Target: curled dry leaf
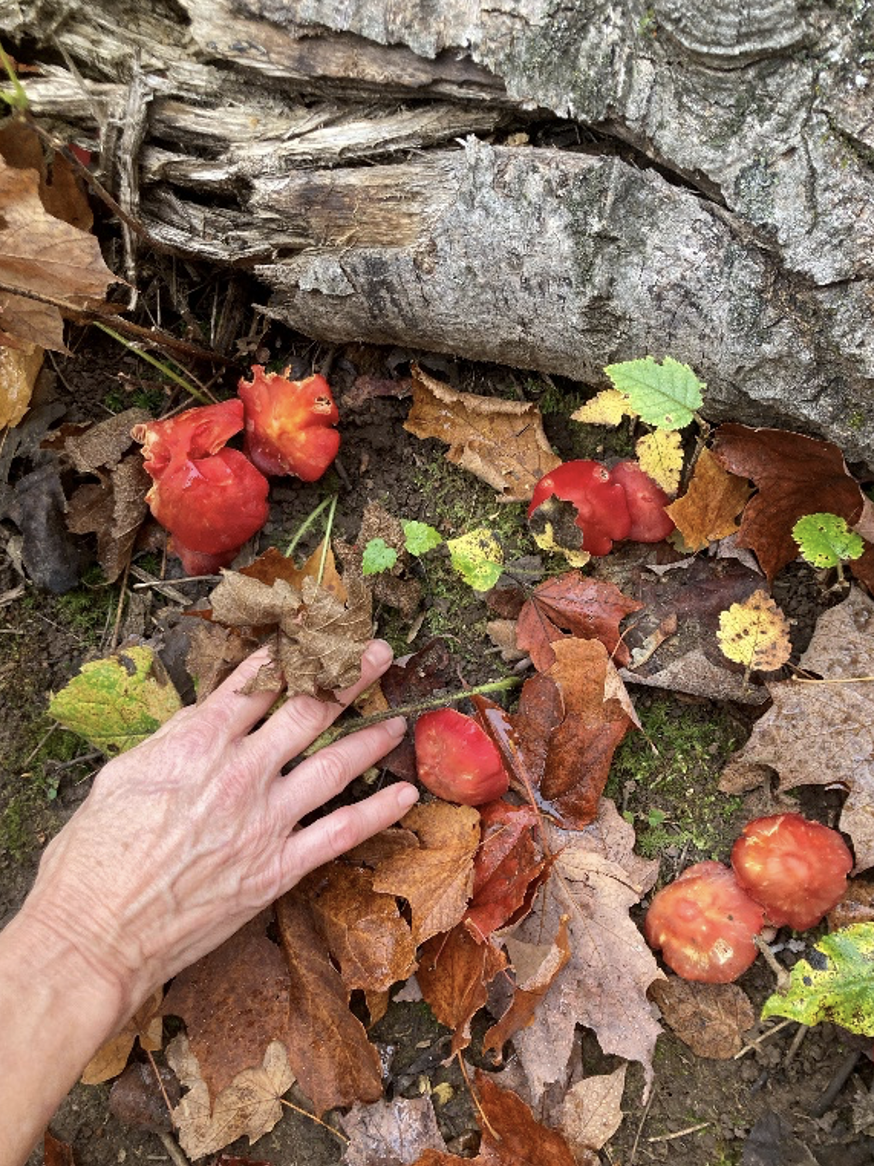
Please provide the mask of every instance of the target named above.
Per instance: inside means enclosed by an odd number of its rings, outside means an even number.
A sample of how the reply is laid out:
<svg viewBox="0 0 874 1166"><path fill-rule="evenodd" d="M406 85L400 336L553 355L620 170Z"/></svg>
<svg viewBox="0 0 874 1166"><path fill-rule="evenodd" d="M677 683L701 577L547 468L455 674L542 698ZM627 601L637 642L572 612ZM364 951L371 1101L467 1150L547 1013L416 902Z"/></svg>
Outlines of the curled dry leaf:
<svg viewBox="0 0 874 1166"><path fill-rule="evenodd" d="M448 460L471 472L496 489L504 501L524 501L530 499L537 482L561 462L553 453L543 429L539 410L535 404L457 392L414 366L413 371L413 406L404 425L408 431L421 438L435 437L449 445L446 455Z"/></svg>
<svg viewBox="0 0 874 1166"><path fill-rule="evenodd" d="M666 1022L676 1034L698 1056L711 1059L729 1060L743 1047L743 1034L755 1025L757 1017L756 1011L744 990L734 983L706 983L692 982L671 974L666 980L653 983L649 993L658 1005Z"/></svg>
<svg viewBox="0 0 874 1166"><path fill-rule="evenodd" d="M159 987L140 1007L117 1034L102 1046L84 1069L80 1080L82 1084L92 1085L101 1083L119 1075L125 1067L134 1043L138 1039L143 1050L156 1051L162 1047L163 1024L161 1008L163 988Z"/></svg>

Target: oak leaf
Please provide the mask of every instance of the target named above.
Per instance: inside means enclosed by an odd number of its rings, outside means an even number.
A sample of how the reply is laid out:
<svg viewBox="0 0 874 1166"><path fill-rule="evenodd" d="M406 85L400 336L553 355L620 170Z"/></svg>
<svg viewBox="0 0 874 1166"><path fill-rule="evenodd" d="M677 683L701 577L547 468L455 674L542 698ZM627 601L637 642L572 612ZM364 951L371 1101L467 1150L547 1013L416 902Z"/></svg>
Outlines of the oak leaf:
<svg viewBox="0 0 874 1166"><path fill-rule="evenodd" d="M874 650L874 602L855 587L847 599L819 617L813 637L800 662L801 669L822 677L822 682L806 683L800 680L789 680L766 685L774 704L756 723L748 742L733 756L723 777L722 785L740 770L747 770L750 785L759 783L764 765L778 771L781 790L807 784L818 785L841 784L848 792L841 814L840 828L853 839L857 873L874 866L874 819L871 812L874 796L874 686L863 679L851 684L852 677L869 677Z"/></svg>
<svg viewBox="0 0 874 1166"><path fill-rule="evenodd" d="M646 996L650 983L662 977L653 955L628 913L655 881L659 863L642 859L633 853L635 833L609 800L602 798L597 818L584 830L572 833L545 826L547 847L555 859L549 878L542 884L530 915L506 933L520 941L536 945L559 933L562 919L568 917L570 959L555 978L530 1025L515 1034L514 1045L535 1096L540 1096L549 1083L563 1080L573 1049L576 1023L593 1028L603 1051L641 1062L648 1085L652 1079L652 1056L659 1029Z"/></svg>
<svg viewBox="0 0 874 1166"><path fill-rule="evenodd" d="M791 529L800 517L815 512L835 513L853 526L862 515L864 497L858 484L849 473L840 450L835 444L791 432L764 428L756 429L728 422L717 429L713 449L717 462L730 472L754 480L759 492L746 506L738 535L738 546L752 548L770 583L779 570L798 556L798 549Z"/></svg>
<svg viewBox="0 0 874 1166"><path fill-rule="evenodd" d="M664 1020L681 1040L698 1056L711 1059L728 1060L734 1057L743 1046L743 1034L755 1025L757 1016L750 999L739 985L732 983L721 984L693 983L671 974L666 980L653 983L649 993L658 1005Z"/></svg>
<svg viewBox="0 0 874 1166"><path fill-rule="evenodd" d="M553 452L545 435L539 410L535 404L458 392L413 367L413 406L403 427L419 438L437 438L450 446L445 456L449 461L471 472L496 489L504 501L525 501L530 499L540 478L561 463Z"/></svg>
<svg viewBox="0 0 874 1166"><path fill-rule="evenodd" d="M312 1101L317 1113L359 1101L375 1101L382 1096L382 1079L379 1052L368 1040L364 1027L349 1009L349 992L333 964L316 922L307 896L298 886L281 897L275 905L277 924L290 976L290 990L286 1037L291 1066L303 1091Z"/></svg>
<svg viewBox="0 0 874 1166"><path fill-rule="evenodd" d="M725 470L705 446L700 452L688 487L684 495L665 508L679 531L687 548L694 553L713 542L731 535L739 529L737 518L748 501L751 491L747 479Z"/></svg>
<svg viewBox="0 0 874 1166"><path fill-rule="evenodd" d="M757 590L744 601L736 603L720 614L720 623L717 637L723 653L731 660L751 670L774 671L787 662L791 654L788 620L772 598L764 590Z"/></svg>
<svg viewBox="0 0 874 1166"><path fill-rule="evenodd" d="M192 1052L185 1034L180 1034L168 1044L165 1053L168 1062L188 1091L172 1112L180 1144L189 1158L196 1159L220 1150L243 1135L248 1137L250 1144L270 1131L282 1117L280 1099L290 1088L294 1081L285 1046L278 1040L269 1044L258 1067L247 1069L236 1075L230 1084L212 1102L208 1088L200 1074L197 1059Z"/></svg>
<svg viewBox="0 0 874 1166"><path fill-rule="evenodd" d="M599 640L618 666L628 663L630 654L622 639L618 624L626 616L641 609L643 604L626 596L612 583L585 577L579 571L571 571L550 579L537 587L523 606L517 619L516 646L528 652L536 669L544 672L556 661L552 644L568 634L583 639Z"/></svg>
<svg viewBox="0 0 874 1166"><path fill-rule="evenodd" d="M473 863L480 841L479 812L474 808L436 801L415 807L401 820L402 830L414 832L419 842L415 849L406 847L380 861L375 869L374 890L400 896L408 900L411 909L413 938L417 946L433 935L451 930L462 918L468 905L473 884Z"/></svg>

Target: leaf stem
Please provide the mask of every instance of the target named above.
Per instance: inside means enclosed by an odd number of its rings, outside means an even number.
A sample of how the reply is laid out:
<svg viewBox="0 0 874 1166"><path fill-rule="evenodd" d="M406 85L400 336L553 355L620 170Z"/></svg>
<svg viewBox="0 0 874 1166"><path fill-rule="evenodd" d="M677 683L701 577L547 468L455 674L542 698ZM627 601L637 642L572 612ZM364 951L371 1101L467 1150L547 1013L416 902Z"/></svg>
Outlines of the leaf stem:
<svg viewBox="0 0 874 1166"><path fill-rule="evenodd" d="M29 100L13 66L11 59L0 44L0 62L8 77L13 91L11 95L0 90L0 98L13 108L20 111L28 110Z"/></svg>
<svg viewBox="0 0 874 1166"><path fill-rule="evenodd" d="M322 543L322 548L316 580L317 585L321 587L328 552L330 548L330 542L332 530L338 499L338 496L336 493L332 498L326 521L326 528Z"/></svg>
<svg viewBox="0 0 874 1166"><path fill-rule="evenodd" d="M293 536L289 544L284 553L284 557L290 557L298 544L304 535L310 528L322 512L333 503L336 503L336 495L332 495L322 500L314 510L306 517Z"/></svg>

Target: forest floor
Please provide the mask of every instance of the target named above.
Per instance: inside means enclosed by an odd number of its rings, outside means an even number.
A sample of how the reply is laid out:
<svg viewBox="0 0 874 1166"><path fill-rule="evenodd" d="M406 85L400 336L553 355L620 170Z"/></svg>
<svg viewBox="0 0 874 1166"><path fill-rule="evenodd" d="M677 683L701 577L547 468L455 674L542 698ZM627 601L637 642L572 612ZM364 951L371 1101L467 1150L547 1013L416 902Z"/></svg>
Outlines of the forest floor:
<svg viewBox="0 0 874 1166"><path fill-rule="evenodd" d="M871 1087L872 1068L855 1037L830 1024L801 1033L793 1022L777 1030L772 1022L747 1032L744 1055L722 1061L698 1057L669 1030L657 1041L654 1088L645 1103L640 1066L629 1066L621 1127L600 1151L602 1166L632 1166L669 1161L676 1166L851 1166L874 1162L874 1139L856 1131L854 1103ZM378 501L398 517L423 520L448 537L485 523L500 533L507 559L533 552L521 505L496 504L493 490L446 461L441 442L417 439L401 427L410 404L399 396L375 396L355 404L352 390L359 377L404 378L415 355L431 373L463 391L530 398L540 404L548 437L560 457L628 455L632 449L627 428L593 439L566 422L578 387L499 369L359 345L332 350L268 335L257 358L304 373L327 363L339 406L343 443L337 468L312 487L293 483L274 486L270 519L257 545L284 547L321 498L339 493L334 534L354 542L366 503ZM46 711L48 695L63 686L87 660L102 656L131 636L144 636L180 602L158 588L108 585L95 565L85 567L78 587L60 595L39 591L20 577L8 552L0 562L0 757L0 925L14 913L33 879L42 849L83 800L100 759L83 740L54 725ZM631 685L629 689L645 732L629 734L617 751L607 792L636 828L638 853L661 860L661 883L698 858L725 859L742 824L759 813L789 805L834 825L841 798L821 786L778 798L768 788L733 797L717 791L718 776L732 752L742 745L760 708L711 702ZM369 1034L383 1053L391 1088L406 1097L432 1092L442 1132L454 1152L472 1155L477 1147L475 1113L456 1062L446 1064L446 1033L423 1003L395 1003ZM465 684L499 678L509 671L484 629L490 614L481 596L460 583L447 564L437 558L421 566L422 604L413 620L378 608L378 629L402 656L437 636L446 637ZM73 336L73 356L56 358L50 395L66 407L65 421L96 421L136 403L157 414L180 401L138 357L93 332ZM109 1111L109 1084L75 1087L52 1121L52 1133L70 1145L77 1166L168 1161L166 1146L155 1134L124 1125ZM281 1166L325 1166L342 1160L343 1145L331 1132L289 1109L276 1127L251 1148L242 1139L224 1152ZM837 600L813 570L798 564L778 579L779 601L793 621L793 648L802 651L820 613ZM585 1074L609 1071L621 1062L603 1054L590 1031L579 1033L579 1055ZM774 988L773 973L760 960L739 981L757 1009ZM170 581L181 573L178 562L149 548L135 551L134 565ZM177 584L189 604L206 593L204 584ZM791 943L778 953L787 967L799 956ZM14 551L15 527L3 525L6 552ZM475 1025L471 1059L476 1064L483 1025ZM299 550L311 551L321 534L317 530ZM12 478L28 466L12 462Z"/></svg>

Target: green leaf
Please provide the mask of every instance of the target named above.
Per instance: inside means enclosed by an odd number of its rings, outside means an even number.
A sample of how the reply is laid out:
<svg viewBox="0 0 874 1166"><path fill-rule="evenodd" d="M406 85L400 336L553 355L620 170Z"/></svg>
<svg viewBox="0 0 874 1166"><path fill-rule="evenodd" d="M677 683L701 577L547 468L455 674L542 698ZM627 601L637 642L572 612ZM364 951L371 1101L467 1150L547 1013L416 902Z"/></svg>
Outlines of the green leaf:
<svg viewBox="0 0 874 1166"><path fill-rule="evenodd" d="M605 371L618 391L623 393L643 421L660 429L682 429L694 420L694 412L703 404L702 391L706 386L697 377L690 367L668 356L659 365L651 355L644 358L606 366Z"/></svg>
<svg viewBox="0 0 874 1166"><path fill-rule="evenodd" d="M503 570L503 554L500 544L489 529L479 528L457 538L448 540L446 544L449 550L452 564L469 586L478 591L487 591L495 585Z"/></svg>
<svg viewBox="0 0 874 1166"><path fill-rule="evenodd" d="M362 560L362 571L364 575L378 574L391 569L396 563L398 556L398 552L387 544L383 538L378 537L368 541L364 549Z"/></svg>
<svg viewBox="0 0 874 1166"><path fill-rule="evenodd" d="M809 563L820 568L832 568L838 566L841 561L859 558L864 550L864 539L850 530L844 518L830 513L816 513L801 517L792 528L792 536L798 545L802 557Z"/></svg>
<svg viewBox="0 0 874 1166"><path fill-rule="evenodd" d="M181 701L161 662L147 646L137 646L118 651L112 656L85 664L78 675L50 699L49 712L59 723L83 737L92 745L109 755L125 752L148 737L182 707Z"/></svg>
<svg viewBox="0 0 874 1166"><path fill-rule="evenodd" d="M761 1017L784 1016L809 1026L827 1020L859 1034L874 1036L874 923L859 923L826 935L814 946L819 955L810 961L800 959L791 970L789 988L785 994L775 993L765 1001Z"/></svg>
<svg viewBox="0 0 874 1166"><path fill-rule="evenodd" d="M444 541L442 537L434 527L419 521L410 520L402 522L405 535L405 547L406 551L416 557L420 557Z"/></svg>

